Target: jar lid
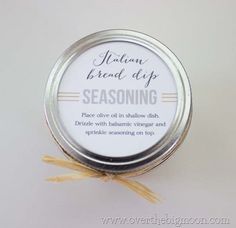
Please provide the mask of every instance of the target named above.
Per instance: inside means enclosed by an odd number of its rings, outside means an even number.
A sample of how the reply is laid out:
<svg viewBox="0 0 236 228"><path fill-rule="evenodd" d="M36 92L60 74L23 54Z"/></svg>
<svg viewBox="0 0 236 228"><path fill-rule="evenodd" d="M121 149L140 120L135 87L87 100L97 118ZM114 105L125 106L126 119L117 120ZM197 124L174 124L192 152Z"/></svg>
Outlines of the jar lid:
<svg viewBox="0 0 236 228"><path fill-rule="evenodd" d="M189 127L192 112L191 89L185 70L175 55L165 46L157 40L142 33L128 30L108 30L92 34L78 41L68 48L57 61L50 74L46 88L45 101L45 111L47 122L52 134L65 153L74 159L83 163L95 169L113 173L132 172L150 169L167 159L182 141Z"/></svg>

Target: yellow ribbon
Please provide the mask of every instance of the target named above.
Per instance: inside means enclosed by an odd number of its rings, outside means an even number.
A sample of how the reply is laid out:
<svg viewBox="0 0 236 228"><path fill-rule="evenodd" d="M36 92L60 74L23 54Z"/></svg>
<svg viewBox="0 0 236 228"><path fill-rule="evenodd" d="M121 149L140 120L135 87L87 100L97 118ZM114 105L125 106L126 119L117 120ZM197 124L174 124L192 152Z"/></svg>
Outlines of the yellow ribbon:
<svg viewBox="0 0 236 228"><path fill-rule="evenodd" d="M128 188L136 193L140 196L152 203L156 203L159 200L154 192L153 192L148 188L139 182L132 180L129 179L127 174L112 174L92 169L77 161L70 159L72 160L58 158L46 155L47 156L44 156L42 160L47 163L61 167L66 168L77 171L78 172L52 177L47 178L48 181L55 182L61 182L73 180L79 180L89 178L98 178L104 181L112 180Z"/></svg>

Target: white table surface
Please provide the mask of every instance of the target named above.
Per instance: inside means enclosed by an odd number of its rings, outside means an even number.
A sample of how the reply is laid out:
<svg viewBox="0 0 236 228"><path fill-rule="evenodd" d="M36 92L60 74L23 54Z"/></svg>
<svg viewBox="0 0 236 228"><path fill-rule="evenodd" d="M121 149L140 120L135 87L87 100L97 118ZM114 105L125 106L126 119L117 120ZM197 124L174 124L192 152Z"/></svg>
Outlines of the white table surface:
<svg viewBox="0 0 236 228"><path fill-rule="evenodd" d="M124 1L98 0L49 1L43 0L0 0L0 109L0 144L1 148L0 171L0 228L29 228L108 227L116 227L120 225L102 225L102 217L126 217L130 224L135 218L148 217L177 219L182 218L206 218L228 218L231 224L223 225L189 224L182 227L235 227L236 195L236 138L236 87L236 0L202 0L198 1L188 0L128 0ZM188 73L193 91L194 113L190 131L184 143L174 156L158 168L135 179L145 184L161 195L162 202L154 205L147 202L128 190L112 182L106 183L96 180L88 180L59 184L47 183L44 178L57 174L65 173L65 170L41 163L41 157L45 154L63 156L50 135L44 120L43 105L44 90L48 75L56 59L72 43L90 33L111 28L121 28L137 30L155 37L164 43L180 58ZM158 224L139 224L134 226L159 227ZM165 227L175 227L176 224L165 224ZM120 227L134 227L127 223Z"/></svg>

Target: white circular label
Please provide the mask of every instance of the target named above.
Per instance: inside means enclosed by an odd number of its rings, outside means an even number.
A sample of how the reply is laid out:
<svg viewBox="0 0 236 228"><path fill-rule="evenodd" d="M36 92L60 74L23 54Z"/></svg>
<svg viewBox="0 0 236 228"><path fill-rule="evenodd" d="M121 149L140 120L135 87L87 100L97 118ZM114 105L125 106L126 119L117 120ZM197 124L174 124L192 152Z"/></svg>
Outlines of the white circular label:
<svg viewBox="0 0 236 228"><path fill-rule="evenodd" d="M75 59L65 72L61 81L58 92L58 105L60 120L64 128L73 140L81 146L90 151L96 154L111 157L120 157L133 155L141 152L149 148L158 142L167 132L175 116L177 105L177 91L175 81L171 72L163 60L157 55L145 47L135 44L127 42L118 41L101 44L87 50Z"/></svg>

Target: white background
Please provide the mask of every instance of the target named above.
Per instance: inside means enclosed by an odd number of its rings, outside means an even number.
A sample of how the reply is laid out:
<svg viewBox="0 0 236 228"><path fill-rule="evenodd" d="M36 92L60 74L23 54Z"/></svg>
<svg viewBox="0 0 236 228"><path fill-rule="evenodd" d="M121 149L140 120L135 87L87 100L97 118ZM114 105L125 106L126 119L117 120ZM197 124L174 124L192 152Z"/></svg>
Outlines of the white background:
<svg viewBox="0 0 236 228"><path fill-rule="evenodd" d="M33 228L102 227L113 227L109 225L102 225L101 218L105 216L150 217L156 215L160 217L196 217L226 217L230 219L230 225L188 225L184 227L235 227L236 195L235 173L236 147L235 109L236 85L235 65L236 57L236 0L199 0L175 0L127 0L113 1L109 0L43 1L18 1L0 0L0 94L0 141L1 150L0 169L0 227L5 228ZM182 61L188 73L193 89L194 114L191 129L184 143L174 156L161 166L146 174L136 178L162 196L162 202L155 205L150 204L116 183L105 183L95 180L57 184L49 183L43 180L49 176L67 172L62 169L43 164L40 158L45 154L63 156L51 137L44 120L43 105L44 90L48 75L55 61L65 48L80 38L91 33L110 28L123 28L141 31L157 38L169 47ZM157 224L153 225L148 224L147 227L159 227ZM120 227L130 227L135 225L123 225ZM167 225L163 227L175 227Z"/></svg>

